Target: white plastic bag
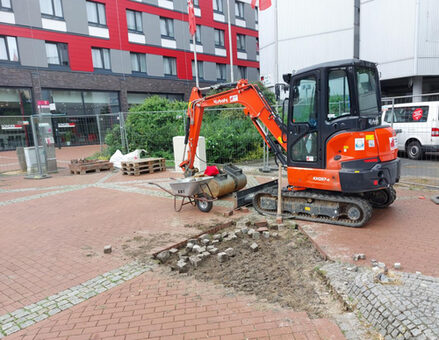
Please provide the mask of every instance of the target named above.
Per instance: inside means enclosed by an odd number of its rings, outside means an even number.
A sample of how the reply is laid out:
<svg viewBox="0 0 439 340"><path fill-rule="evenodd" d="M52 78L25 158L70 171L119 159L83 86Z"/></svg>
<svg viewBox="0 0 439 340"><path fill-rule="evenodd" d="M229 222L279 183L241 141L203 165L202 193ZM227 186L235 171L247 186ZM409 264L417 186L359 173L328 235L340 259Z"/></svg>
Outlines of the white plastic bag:
<svg viewBox="0 0 439 340"><path fill-rule="evenodd" d="M121 168L121 161L122 161L124 156L120 150L117 150L110 158L110 162L112 162L114 167L117 168Z"/></svg>
<svg viewBox="0 0 439 340"><path fill-rule="evenodd" d="M143 151L146 155L146 150L142 149L136 149L136 150L132 152L125 155L124 156L120 150L118 150L111 156L110 160L113 164L113 166L117 168L121 168L121 162L123 162L135 160L140 159Z"/></svg>

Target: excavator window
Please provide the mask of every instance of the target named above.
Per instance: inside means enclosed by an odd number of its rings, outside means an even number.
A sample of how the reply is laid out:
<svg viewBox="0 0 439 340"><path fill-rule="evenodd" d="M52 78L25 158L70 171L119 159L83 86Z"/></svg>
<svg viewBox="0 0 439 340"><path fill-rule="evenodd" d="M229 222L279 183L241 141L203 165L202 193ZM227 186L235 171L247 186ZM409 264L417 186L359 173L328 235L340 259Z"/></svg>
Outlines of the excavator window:
<svg viewBox="0 0 439 340"><path fill-rule="evenodd" d="M375 115L379 114L378 109L377 90L376 74L375 70L368 68L357 68L357 81L358 97L360 116L368 116Z"/></svg>
<svg viewBox="0 0 439 340"><path fill-rule="evenodd" d="M292 149L292 160L298 162L316 162L318 159L317 155L318 149L317 115L317 104L316 87L317 81L315 76L309 75L296 81L293 86L293 103L292 107L293 111L292 118L292 123L300 125L307 124L309 132L300 137L294 145Z"/></svg>
<svg viewBox="0 0 439 340"><path fill-rule="evenodd" d="M318 143L317 139L318 135L316 131L307 134L297 142L294 146L292 153L292 157L293 161L298 162L315 162L318 160L317 149L317 143Z"/></svg>
<svg viewBox="0 0 439 340"><path fill-rule="evenodd" d="M316 80L314 76L310 76L301 79L295 83L293 90L293 123L305 123L307 122L312 123L316 121L316 114L317 116L316 107Z"/></svg>
<svg viewBox="0 0 439 340"><path fill-rule="evenodd" d="M349 115L351 114L350 95L349 89L348 76L345 69L334 69L329 71L328 78L328 108L327 119L330 120L336 119L340 117Z"/></svg>

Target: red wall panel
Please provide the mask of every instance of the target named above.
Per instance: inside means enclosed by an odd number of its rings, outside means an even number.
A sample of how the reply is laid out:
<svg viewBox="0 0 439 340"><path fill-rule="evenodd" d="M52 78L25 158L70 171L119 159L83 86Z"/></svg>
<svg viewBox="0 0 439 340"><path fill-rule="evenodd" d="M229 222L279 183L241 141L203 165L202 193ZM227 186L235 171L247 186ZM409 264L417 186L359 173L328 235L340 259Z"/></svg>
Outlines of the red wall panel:
<svg viewBox="0 0 439 340"><path fill-rule="evenodd" d="M163 55L177 58L177 76L181 79L192 79L191 61L193 60L193 52L176 50L159 47L147 46L129 43L126 19L126 8L184 21L188 20L187 14L174 11L128 0L93 0L106 5L107 23L110 39L104 39L67 33L51 31L37 28L22 27L4 24L0 24L0 35L8 35L67 43L69 47L70 66L73 71L93 72L91 52L91 47L97 47L123 50L141 53ZM211 1L200 1L201 17L196 17L197 24L225 30L225 46L227 50L227 57L221 57L203 54L198 54L198 59L202 61L228 64L230 59L228 25L213 20L213 10ZM258 37L258 32L236 26L232 26L232 42L234 54L233 61L235 65L258 68L260 63L253 61L238 60L236 50L237 43L236 38L237 33Z"/></svg>

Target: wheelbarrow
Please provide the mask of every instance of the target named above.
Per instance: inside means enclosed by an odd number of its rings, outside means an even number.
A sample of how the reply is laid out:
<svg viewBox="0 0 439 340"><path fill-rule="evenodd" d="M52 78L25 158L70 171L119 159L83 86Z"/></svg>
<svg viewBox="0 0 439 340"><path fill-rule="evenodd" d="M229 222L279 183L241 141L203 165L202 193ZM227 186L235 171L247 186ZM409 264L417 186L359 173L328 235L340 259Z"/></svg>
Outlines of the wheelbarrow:
<svg viewBox="0 0 439 340"><path fill-rule="evenodd" d="M156 183L150 182L147 184L155 185L174 197L174 209L176 212L180 212L183 206L187 204L196 205L200 211L208 213L212 209L214 200L213 195L208 183L213 177L211 176L204 177L190 177L182 179L178 179L174 182L170 183L171 191ZM177 202L177 198L182 198L179 205Z"/></svg>

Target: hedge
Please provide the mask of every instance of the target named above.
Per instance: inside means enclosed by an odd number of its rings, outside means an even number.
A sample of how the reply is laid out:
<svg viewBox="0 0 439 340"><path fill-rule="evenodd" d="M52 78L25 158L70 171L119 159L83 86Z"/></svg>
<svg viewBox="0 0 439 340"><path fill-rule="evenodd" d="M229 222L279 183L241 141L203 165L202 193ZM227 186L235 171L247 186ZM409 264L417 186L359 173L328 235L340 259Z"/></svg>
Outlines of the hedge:
<svg viewBox="0 0 439 340"><path fill-rule="evenodd" d="M151 157L163 157L167 159L173 159L173 151L172 138L179 135L183 137L187 105L186 102L171 101L165 98L157 96L148 97L141 105L131 107L125 123L129 147L131 151L135 149L145 149ZM216 163L237 162L245 160L262 158L263 148L262 139L250 119L243 114L242 107L228 105L233 109L222 110L226 107L219 107L214 110L205 111L200 135L205 137L206 144L207 163ZM119 126L115 126L106 136L105 141L108 146L108 151L111 155L118 149L122 149ZM274 94L262 87L265 96L270 103L274 104Z"/></svg>

